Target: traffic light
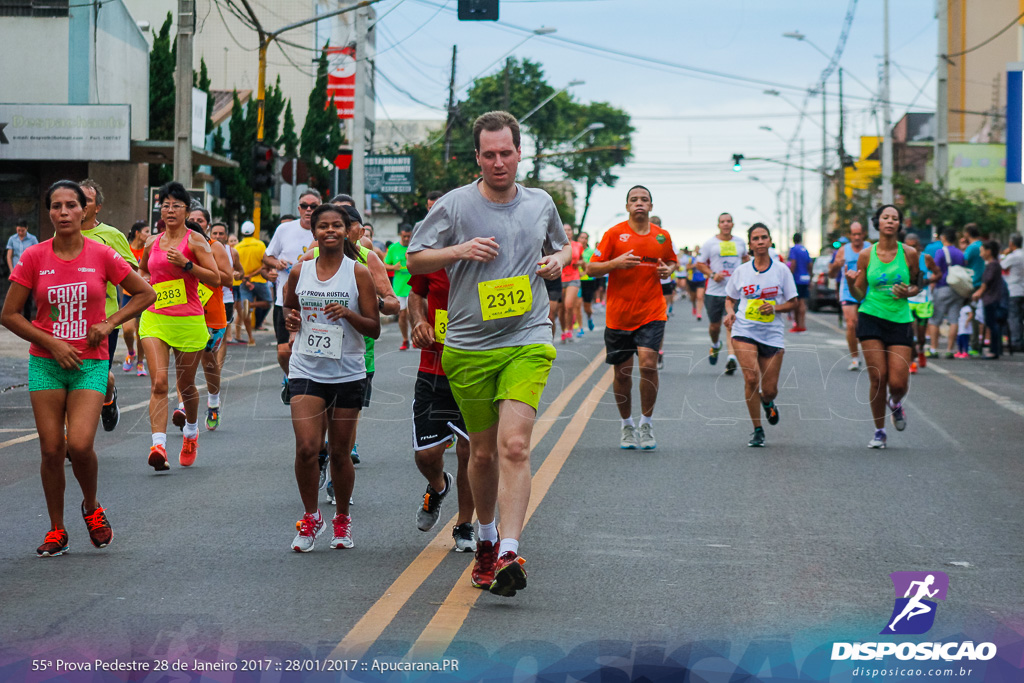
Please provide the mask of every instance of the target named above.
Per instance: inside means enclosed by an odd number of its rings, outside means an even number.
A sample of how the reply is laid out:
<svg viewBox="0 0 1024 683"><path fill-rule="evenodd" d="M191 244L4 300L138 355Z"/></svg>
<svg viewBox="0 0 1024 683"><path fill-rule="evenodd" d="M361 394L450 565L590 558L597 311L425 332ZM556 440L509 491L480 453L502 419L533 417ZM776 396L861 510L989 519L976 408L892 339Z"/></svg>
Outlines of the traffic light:
<svg viewBox="0 0 1024 683"><path fill-rule="evenodd" d="M745 156L741 154L732 154L733 162L733 168L734 172L741 172L741 163Z"/></svg>
<svg viewBox="0 0 1024 683"><path fill-rule="evenodd" d="M461 21L497 21L499 18L499 0L458 0L458 19Z"/></svg>
<svg viewBox="0 0 1024 683"><path fill-rule="evenodd" d="M262 142L256 142L253 147L253 166L252 187L253 191L262 193L267 191L273 186L274 178L274 165L275 153L272 147Z"/></svg>

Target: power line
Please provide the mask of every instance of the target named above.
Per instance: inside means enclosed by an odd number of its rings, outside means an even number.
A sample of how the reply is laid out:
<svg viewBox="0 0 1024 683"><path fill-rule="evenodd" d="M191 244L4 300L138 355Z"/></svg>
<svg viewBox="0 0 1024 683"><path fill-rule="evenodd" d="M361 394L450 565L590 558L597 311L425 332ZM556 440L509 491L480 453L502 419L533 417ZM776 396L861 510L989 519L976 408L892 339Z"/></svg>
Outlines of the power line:
<svg viewBox="0 0 1024 683"><path fill-rule="evenodd" d="M375 73L380 76L384 81L394 89L407 97L411 100L417 103L432 109L440 111L447 111L446 108L430 104L416 97L403 88L394 83L378 66Z"/></svg>
<svg viewBox="0 0 1024 683"><path fill-rule="evenodd" d="M1018 24L1019 20L1024 19L1024 12L1022 12L1007 25L1005 27L982 42L972 47L957 53L950 54L943 56L947 59L949 59L965 55L978 49L990 43L1011 28Z"/></svg>

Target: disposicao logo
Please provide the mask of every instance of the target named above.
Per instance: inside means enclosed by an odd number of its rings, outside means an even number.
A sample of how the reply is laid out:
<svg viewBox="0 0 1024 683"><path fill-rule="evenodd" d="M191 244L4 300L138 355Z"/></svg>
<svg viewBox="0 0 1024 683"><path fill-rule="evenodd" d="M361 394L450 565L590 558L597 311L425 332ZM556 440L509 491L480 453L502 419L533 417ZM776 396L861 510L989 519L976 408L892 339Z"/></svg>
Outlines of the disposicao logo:
<svg viewBox="0 0 1024 683"><path fill-rule="evenodd" d="M879 635L919 635L928 632L933 626L937 611L937 601L945 601L949 585L949 576L940 571L924 572L894 572L890 574L895 594L894 606L886 626ZM900 660L937 661L977 660L986 661L995 657L998 648L991 642L975 643L971 641L958 642L902 642L837 642L833 644L831 660L880 660L887 656L895 656Z"/></svg>
<svg viewBox="0 0 1024 683"><path fill-rule="evenodd" d="M940 571L929 572L894 572L890 574L895 592L895 602L892 614L887 625L880 633L884 635L889 634L916 635L925 633L932 628L936 614L937 606L936 600L945 601L949 584L949 576Z"/></svg>

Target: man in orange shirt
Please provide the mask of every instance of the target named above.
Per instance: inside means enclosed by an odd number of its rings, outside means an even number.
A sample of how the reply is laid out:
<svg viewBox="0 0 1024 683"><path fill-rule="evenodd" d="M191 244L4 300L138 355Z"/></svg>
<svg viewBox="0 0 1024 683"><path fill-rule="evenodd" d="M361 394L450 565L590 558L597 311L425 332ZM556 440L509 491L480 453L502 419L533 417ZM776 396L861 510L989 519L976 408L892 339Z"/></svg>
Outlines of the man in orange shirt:
<svg viewBox="0 0 1024 683"><path fill-rule="evenodd" d="M626 207L630 219L607 230L586 269L591 278L608 275L605 341L607 363L615 367L613 388L622 423L621 448L650 450L657 447L651 422L658 391L657 363L667 318L660 280L669 277L675 269L677 258L669 233L648 220L653 206L650 190L637 184L628 191ZM639 429L635 426L631 413L632 370L634 353L639 358L641 415Z"/></svg>

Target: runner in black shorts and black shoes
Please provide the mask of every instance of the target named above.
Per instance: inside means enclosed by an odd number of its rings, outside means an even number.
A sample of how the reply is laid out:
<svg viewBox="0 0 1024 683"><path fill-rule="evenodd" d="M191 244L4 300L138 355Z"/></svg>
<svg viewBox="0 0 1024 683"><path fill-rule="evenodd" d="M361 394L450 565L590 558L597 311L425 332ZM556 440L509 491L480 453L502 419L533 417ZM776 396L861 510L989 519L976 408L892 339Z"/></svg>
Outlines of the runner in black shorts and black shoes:
<svg viewBox="0 0 1024 683"><path fill-rule="evenodd" d="M415 384L413 407L413 446L417 468L429 482L416 516L417 529L430 531L439 520L441 504L455 485L458 495L458 514L452 531L455 552L476 552L476 536L473 524L474 503L469 483L468 468L470 453L468 431L442 366L445 336L447 331L449 280L444 269L427 274L414 275L410 280L409 310L412 344L421 350L421 360ZM456 444L457 470L455 478L444 470L444 453L453 440Z"/></svg>

